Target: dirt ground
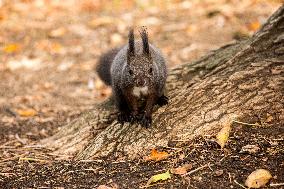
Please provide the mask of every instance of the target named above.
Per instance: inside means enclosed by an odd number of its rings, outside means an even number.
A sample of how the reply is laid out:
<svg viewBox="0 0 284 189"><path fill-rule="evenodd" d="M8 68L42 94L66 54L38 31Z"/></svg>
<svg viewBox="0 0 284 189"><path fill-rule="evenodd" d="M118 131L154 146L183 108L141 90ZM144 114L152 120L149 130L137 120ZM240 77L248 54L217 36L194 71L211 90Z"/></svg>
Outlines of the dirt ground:
<svg viewBox="0 0 284 189"><path fill-rule="evenodd" d="M264 122L256 117L246 121L250 123L259 122L261 126L250 126L235 123L229 142L225 149L221 150L213 140L213 135L191 141L172 141L171 148L159 149L173 154L167 159L159 162L129 161L117 157L88 161L72 161L72 157L54 155L51 149L41 149L36 142L56 133L59 127L77 117L82 112L92 108L93 104L100 102L109 96L111 91L99 81L93 70L99 56L108 49L125 43L129 27L147 26L151 42L161 49L168 61L169 67L196 60L209 51L231 42L244 39L252 35L281 4L281 1L262 0L178 1L104 1L88 0L80 1L70 0L66 1L50 0L5 0L0 2L0 146L0 188L95 188L101 185L122 188L143 188L151 176L186 163L192 164L192 170L204 165L210 165L192 175L183 177L175 175L169 180L157 183L151 188L241 188L248 174L257 168L264 168L271 171L273 178L270 183L284 183L284 128L271 120ZM260 149L254 154L240 151L246 144L257 145ZM273 188L284 188L284 186L273 186Z"/></svg>

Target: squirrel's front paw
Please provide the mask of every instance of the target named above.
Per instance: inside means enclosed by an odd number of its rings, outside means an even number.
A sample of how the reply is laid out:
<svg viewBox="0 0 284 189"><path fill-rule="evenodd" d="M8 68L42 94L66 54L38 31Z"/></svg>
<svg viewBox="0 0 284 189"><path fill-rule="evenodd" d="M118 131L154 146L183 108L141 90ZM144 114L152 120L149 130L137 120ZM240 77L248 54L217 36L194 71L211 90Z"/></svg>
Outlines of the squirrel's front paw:
<svg viewBox="0 0 284 189"><path fill-rule="evenodd" d="M168 104L168 100L169 100L167 96L163 95L162 96L158 98L157 103L159 106L163 106Z"/></svg>
<svg viewBox="0 0 284 189"><path fill-rule="evenodd" d="M142 116L137 113L139 112L132 112L131 117L130 123L131 121L131 123L135 123L139 122L142 118Z"/></svg>
<svg viewBox="0 0 284 189"><path fill-rule="evenodd" d="M132 118L133 117L128 114L124 112L123 113L119 113L118 118L118 122L120 122L122 124L126 122L131 122Z"/></svg>
<svg viewBox="0 0 284 189"><path fill-rule="evenodd" d="M142 120L140 122L143 127L148 128L151 126L152 122L152 118L153 117L149 116L144 115L142 118Z"/></svg>

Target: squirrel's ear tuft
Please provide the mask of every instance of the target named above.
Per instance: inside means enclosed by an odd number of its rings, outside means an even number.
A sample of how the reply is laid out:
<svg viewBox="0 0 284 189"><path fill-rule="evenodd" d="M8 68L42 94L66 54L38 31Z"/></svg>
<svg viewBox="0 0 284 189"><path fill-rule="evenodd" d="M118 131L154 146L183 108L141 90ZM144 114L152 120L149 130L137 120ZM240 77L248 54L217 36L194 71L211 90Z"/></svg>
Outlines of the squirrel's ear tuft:
<svg viewBox="0 0 284 189"><path fill-rule="evenodd" d="M129 39L128 44L129 42L128 46L128 50L127 54L128 52L128 57L134 56L135 54L134 38L134 30L132 29L130 29L128 36Z"/></svg>
<svg viewBox="0 0 284 189"><path fill-rule="evenodd" d="M150 52L149 47L148 36L147 29L144 25L140 30L140 33L143 45L143 51L146 55L150 56Z"/></svg>

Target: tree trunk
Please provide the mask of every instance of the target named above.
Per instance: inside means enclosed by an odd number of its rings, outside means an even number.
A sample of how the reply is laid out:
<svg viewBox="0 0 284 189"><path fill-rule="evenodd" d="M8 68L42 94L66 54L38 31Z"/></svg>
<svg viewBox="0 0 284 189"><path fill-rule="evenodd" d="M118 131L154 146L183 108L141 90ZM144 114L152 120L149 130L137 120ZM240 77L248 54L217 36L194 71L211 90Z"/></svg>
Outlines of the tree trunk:
<svg viewBox="0 0 284 189"><path fill-rule="evenodd" d="M77 119L66 125L55 135L41 142L61 154L70 154L75 155L76 159L86 159L113 154L122 155L133 158L143 155L158 146L168 146L173 142L189 140L197 135L214 134L224 125L236 120L250 122L254 121L253 116L261 120L271 115L274 120L280 124L284 125L284 5L275 12L261 29L248 40L224 46L195 62L184 64L170 70L167 82L167 91L169 99L169 104L156 110L153 115L153 123L151 128L146 129L137 124L119 124L116 120L116 111L111 100L97 105L90 111L84 113Z"/></svg>

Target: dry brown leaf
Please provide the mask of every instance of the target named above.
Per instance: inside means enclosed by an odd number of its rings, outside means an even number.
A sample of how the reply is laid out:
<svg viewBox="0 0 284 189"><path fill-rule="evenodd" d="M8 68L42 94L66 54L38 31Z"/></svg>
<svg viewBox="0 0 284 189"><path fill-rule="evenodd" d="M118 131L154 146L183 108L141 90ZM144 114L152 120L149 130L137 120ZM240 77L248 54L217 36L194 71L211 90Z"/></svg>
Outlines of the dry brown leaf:
<svg viewBox="0 0 284 189"><path fill-rule="evenodd" d="M6 45L3 49L3 51L7 53L11 53L16 52L20 50L20 45L18 44L10 44Z"/></svg>
<svg viewBox="0 0 284 189"><path fill-rule="evenodd" d="M144 159L144 160L149 161L151 160L158 161L165 159L169 157L169 154L166 152L160 152L155 149L152 149L150 156L146 156Z"/></svg>
<svg viewBox="0 0 284 189"><path fill-rule="evenodd" d="M0 12L0 21L2 21L7 17L3 14L5 13Z"/></svg>
<svg viewBox="0 0 284 189"><path fill-rule="evenodd" d="M253 171L247 178L244 184L250 188L259 188L265 185L272 177L271 173L267 170L263 169L258 169L254 171Z"/></svg>
<svg viewBox="0 0 284 189"><path fill-rule="evenodd" d="M114 189L116 188L109 187L105 185L100 185L100 187L99 185L97 189Z"/></svg>
<svg viewBox="0 0 284 189"><path fill-rule="evenodd" d="M269 114L267 114L267 117L266 122L268 123L273 121L273 116Z"/></svg>
<svg viewBox="0 0 284 189"><path fill-rule="evenodd" d="M98 79L94 80L94 87L96 90L100 90L104 88L105 85L101 79Z"/></svg>
<svg viewBox="0 0 284 189"><path fill-rule="evenodd" d="M51 51L54 53L63 53L63 49L64 50L62 45L59 43L52 43L50 47L51 47Z"/></svg>
<svg viewBox="0 0 284 189"><path fill-rule="evenodd" d="M55 37L60 37L66 34L66 28L62 27L55 29L49 32L51 33L47 34L51 37L57 38Z"/></svg>
<svg viewBox="0 0 284 189"><path fill-rule="evenodd" d="M215 173L215 176L219 176L223 175L224 171L222 170L217 170L213 173Z"/></svg>
<svg viewBox="0 0 284 189"><path fill-rule="evenodd" d="M247 145L243 146L240 152L241 153L245 153L254 154L256 153L261 149L257 146L259 145Z"/></svg>
<svg viewBox="0 0 284 189"><path fill-rule="evenodd" d="M258 30L260 28L261 24L259 21L256 21L249 24L249 30L254 31L254 32Z"/></svg>
<svg viewBox="0 0 284 189"><path fill-rule="evenodd" d="M20 109L18 110L15 111L21 116L24 117L32 117L36 115L37 113L35 110L31 109Z"/></svg>
<svg viewBox="0 0 284 189"><path fill-rule="evenodd" d="M185 164L177 168L171 169L171 173L181 175L186 174L188 170L192 169L192 164Z"/></svg>
<svg viewBox="0 0 284 189"><path fill-rule="evenodd" d="M101 18L96 18L89 22L89 25L92 27L96 27L103 26L111 24L115 22L115 19L112 17L99 17Z"/></svg>
<svg viewBox="0 0 284 189"><path fill-rule="evenodd" d="M80 1L80 6L81 10L85 12L86 11L90 12L94 12L99 10L103 4L103 2L99 0L85 0L81 2Z"/></svg>
<svg viewBox="0 0 284 189"><path fill-rule="evenodd" d="M121 43L122 43L123 39L121 35L117 33L113 33L115 34L112 34L110 38L111 38L111 42L113 45L117 45Z"/></svg>
<svg viewBox="0 0 284 189"><path fill-rule="evenodd" d="M224 148L225 145L228 140L231 128L231 122L227 122L219 132L216 137L217 141L217 143L222 147L220 148Z"/></svg>

